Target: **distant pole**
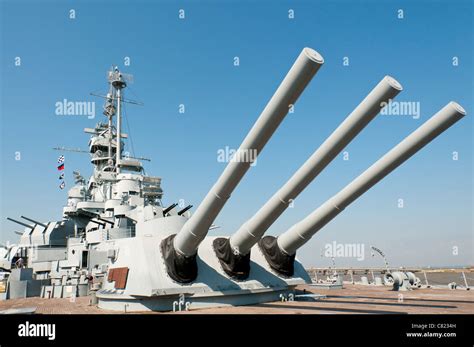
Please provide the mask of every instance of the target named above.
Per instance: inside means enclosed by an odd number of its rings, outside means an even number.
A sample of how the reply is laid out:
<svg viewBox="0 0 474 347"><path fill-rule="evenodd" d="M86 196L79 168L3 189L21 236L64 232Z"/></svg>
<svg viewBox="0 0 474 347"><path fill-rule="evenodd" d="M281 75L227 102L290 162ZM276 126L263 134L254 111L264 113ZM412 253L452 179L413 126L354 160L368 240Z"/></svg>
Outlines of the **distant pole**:
<svg viewBox="0 0 474 347"><path fill-rule="evenodd" d="M429 283L427 278L426 271L423 271L424 276L425 280L426 286L429 287Z"/></svg>
<svg viewBox="0 0 474 347"><path fill-rule="evenodd" d="M463 270L462 274L465 284L467 290L468 290L470 289L464 272Z"/></svg>
<svg viewBox="0 0 474 347"><path fill-rule="evenodd" d="M117 127L116 142L117 140L116 149L117 153L116 154L116 172L120 174L120 166L119 166L121 159L121 90L119 87L117 90Z"/></svg>
<svg viewBox="0 0 474 347"><path fill-rule="evenodd" d="M108 116L108 158L107 165L112 167L113 163L112 153L113 131L113 113L111 112ZM110 85L110 89L109 91L111 108L112 112L114 107L113 105L113 101L115 97L115 92L113 87L111 83ZM110 181L107 185L107 195L108 199L112 199L112 184Z"/></svg>

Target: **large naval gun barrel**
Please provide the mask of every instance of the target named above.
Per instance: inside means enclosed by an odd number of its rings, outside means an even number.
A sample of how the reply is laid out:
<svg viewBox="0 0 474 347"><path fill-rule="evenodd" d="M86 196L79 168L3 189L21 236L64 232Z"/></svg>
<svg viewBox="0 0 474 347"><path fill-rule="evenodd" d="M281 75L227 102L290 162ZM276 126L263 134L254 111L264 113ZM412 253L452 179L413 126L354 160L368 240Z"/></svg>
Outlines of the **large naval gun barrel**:
<svg viewBox="0 0 474 347"><path fill-rule="evenodd" d="M169 274L173 279L184 283L193 281L197 275L197 267L195 258L198 246L205 237L210 227L227 200L233 191L281 122L297 99L324 62L324 60L320 54L309 48L304 48L269 102L221 175L192 216L185 224L179 233L164 240L162 248Z"/></svg>
<svg viewBox="0 0 474 347"><path fill-rule="evenodd" d="M250 270L249 257L250 250L259 240L270 226L274 223L290 204L348 144L373 120L387 102L392 99L402 90L402 86L393 77L385 76L339 126L294 174L258 211L255 215L241 226L230 238L219 238L214 241L214 247L221 264L228 274L241 279L247 277Z"/></svg>
<svg viewBox="0 0 474 347"><path fill-rule="evenodd" d="M350 204L435 138L459 120L466 114L464 109L458 104L454 102L450 102L432 117L376 162L348 185L313 212L277 238L266 236L259 241L259 245L270 266L279 273L289 276L293 275L293 264L296 251L309 240L312 236L341 212Z"/></svg>

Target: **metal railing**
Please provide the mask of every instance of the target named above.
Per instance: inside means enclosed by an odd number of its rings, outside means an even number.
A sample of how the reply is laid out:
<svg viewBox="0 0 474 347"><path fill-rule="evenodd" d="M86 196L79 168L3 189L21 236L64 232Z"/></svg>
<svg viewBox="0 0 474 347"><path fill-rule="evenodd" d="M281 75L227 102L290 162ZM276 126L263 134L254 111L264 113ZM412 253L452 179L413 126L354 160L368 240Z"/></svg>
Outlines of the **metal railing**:
<svg viewBox="0 0 474 347"><path fill-rule="evenodd" d="M128 238L135 237L135 226L131 227L123 228L112 228L104 230L103 229L104 235L104 239L107 240L119 239L124 238Z"/></svg>
<svg viewBox="0 0 474 347"><path fill-rule="evenodd" d="M413 272L420 280L420 284L429 288L447 288L448 284L455 283L458 289L469 289L474 287L474 273L469 268L451 269L434 269L412 268L410 269L394 269L393 271ZM345 283L351 283L353 284L362 283L361 277L366 277L370 285L376 282L376 277L383 277L387 270L382 268L334 268L308 268L307 271L313 281L318 282L331 276L335 273L342 277Z"/></svg>

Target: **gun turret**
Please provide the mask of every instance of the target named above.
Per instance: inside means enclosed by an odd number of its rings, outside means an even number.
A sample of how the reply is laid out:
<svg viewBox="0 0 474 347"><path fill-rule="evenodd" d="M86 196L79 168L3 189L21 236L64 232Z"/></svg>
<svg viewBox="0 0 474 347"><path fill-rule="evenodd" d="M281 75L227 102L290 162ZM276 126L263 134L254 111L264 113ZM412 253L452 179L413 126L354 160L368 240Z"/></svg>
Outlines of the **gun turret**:
<svg viewBox="0 0 474 347"><path fill-rule="evenodd" d="M177 212L177 215L182 215L193 207L193 205L189 204L191 205L189 205Z"/></svg>
<svg viewBox="0 0 474 347"><path fill-rule="evenodd" d="M289 205L320 173L376 116L387 102L392 99L402 90L402 86L393 78L386 75L365 98L340 125L282 187L260 209L255 215L241 226L230 238L219 238L214 241L214 248L223 268L230 276L242 279L247 278L250 270L250 260L249 253L254 244L258 242L269 227L276 221Z"/></svg>
<svg viewBox="0 0 474 347"><path fill-rule="evenodd" d="M296 251L307 242L317 232L359 197L439 135L467 114L460 105L454 102L450 102L431 118L387 153L353 181L309 215L277 238L266 236L259 241L259 246L271 267L276 271L284 275L291 276L293 272L293 264Z"/></svg>
<svg viewBox="0 0 474 347"><path fill-rule="evenodd" d="M177 206L178 206L178 203L173 203L173 204L169 206L163 210L163 216L167 216L165 215L170 212L172 210Z"/></svg>
<svg viewBox="0 0 474 347"><path fill-rule="evenodd" d="M174 280L185 283L193 281L197 274L196 255L198 246L205 237L210 227L232 193L249 168L305 88L322 65L324 61L320 54L309 48L304 48L286 76L227 166L215 184L208 193L193 215L184 225L177 235L173 235L163 241L162 248L168 268L168 273Z"/></svg>

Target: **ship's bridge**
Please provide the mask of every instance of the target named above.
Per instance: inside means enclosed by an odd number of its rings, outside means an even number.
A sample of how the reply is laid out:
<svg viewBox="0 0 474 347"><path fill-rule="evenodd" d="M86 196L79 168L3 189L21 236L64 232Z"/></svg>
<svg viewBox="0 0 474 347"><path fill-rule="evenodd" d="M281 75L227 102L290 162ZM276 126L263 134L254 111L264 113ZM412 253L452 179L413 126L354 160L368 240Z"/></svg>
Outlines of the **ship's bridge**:
<svg viewBox="0 0 474 347"><path fill-rule="evenodd" d="M120 197L122 194L126 194L130 196L140 196L149 200L161 199L163 192L161 188L161 177L145 176L140 174L134 173L122 173L117 175L117 182L114 187L115 192L113 193Z"/></svg>
<svg viewBox="0 0 474 347"><path fill-rule="evenodd" d="M142 172L143 168L142 164L139 160L127 158L121 158L118 163L118 167L119 167L124 170L136 172Z"/></svg>

